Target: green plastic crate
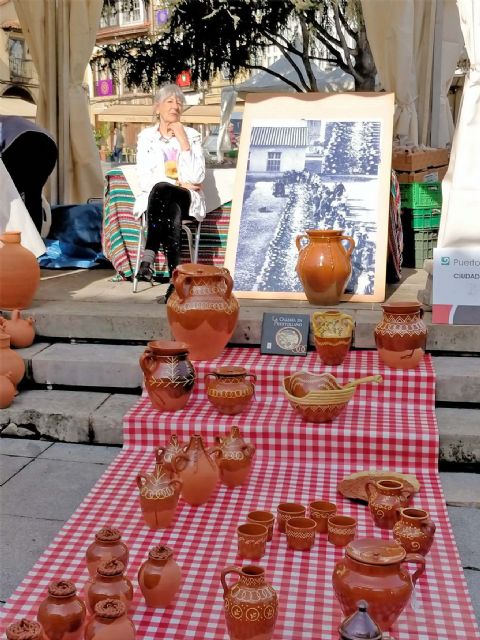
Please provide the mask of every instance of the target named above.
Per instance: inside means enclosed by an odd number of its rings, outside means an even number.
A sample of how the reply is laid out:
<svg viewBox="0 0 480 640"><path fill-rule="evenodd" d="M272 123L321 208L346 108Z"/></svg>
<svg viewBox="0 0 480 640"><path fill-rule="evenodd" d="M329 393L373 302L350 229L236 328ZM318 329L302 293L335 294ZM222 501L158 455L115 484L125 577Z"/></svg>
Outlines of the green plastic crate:
<svg viewBox="0 0 480 640"><path fill-rule="evenodd" d="M419 269L423 268L424 260L433 258L433 249L437 246L438 235L438 231L414 231L415 257L415 268Z"/></svg>
<svg viewBox="0 0 480 640"><path fill-rule="evenodd" d="M412 219L412 227L414 230L433 229L438 229L440 225L440 219L441 213L440 209L411 209Z"/></svg>
<svg viewBox="0 0 480 640"><path fill-rule="evenodd" d="M424 183L418 183L400 184L401 200L402 207L413 209L426 208L437 208L441 206L442 200L441 182L437 181L438 182Z"/></svg>

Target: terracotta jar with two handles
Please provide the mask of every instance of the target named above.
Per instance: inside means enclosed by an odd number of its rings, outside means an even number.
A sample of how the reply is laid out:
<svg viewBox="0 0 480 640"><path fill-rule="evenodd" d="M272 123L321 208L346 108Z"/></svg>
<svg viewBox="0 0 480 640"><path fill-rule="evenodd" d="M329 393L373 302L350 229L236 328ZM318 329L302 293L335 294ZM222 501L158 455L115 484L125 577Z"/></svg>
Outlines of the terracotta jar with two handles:
<svg viewBox="0 0 480 640"><path fill-rule="evenodd" d="M249 473L255 452L255 447L251 444L246 442L242 437L238 426L232 426L230 433L226 437L216 436L216 444L218 449L217 456L217 464L220 470L221 481L229 487L232 488L242 484L246 479Z"/></svg>
<svg viewBox="0 0 480 640"><path fill-rule="evenodd" d="M248 373L244 367L238 366L222 366L211 372L206 374L206 388L208 400L220 413L228 415L235 415L240 413L248 407L254 395L255 389L256 375Z"/></svg>
<svg viewBox="0 0 480 640"><path fill-rule="evenodd" d="M147 525L153 529L161 529L168 528L171 524L174 517L182 485L182 481L171 477L162 464L156 463L154 472L151 474L137 474L137 485L139 489L140 497L140 503L144 519ZM173 468L176 468L174 461Z"/></svg>

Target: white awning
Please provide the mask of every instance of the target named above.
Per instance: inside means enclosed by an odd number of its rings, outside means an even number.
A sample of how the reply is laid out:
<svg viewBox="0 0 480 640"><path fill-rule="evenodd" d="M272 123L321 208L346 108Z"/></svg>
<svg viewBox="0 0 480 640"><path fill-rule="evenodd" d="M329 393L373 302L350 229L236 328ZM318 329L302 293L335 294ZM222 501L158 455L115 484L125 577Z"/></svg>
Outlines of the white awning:
<svg viewBox="0 0 480 640"><path fill-rule="evenodd" d="M0 99L0 115L5 116L16 116L23 117L28 119L35 120L37 107L36 105L20 98L14 97L2 96Z"/></svg>

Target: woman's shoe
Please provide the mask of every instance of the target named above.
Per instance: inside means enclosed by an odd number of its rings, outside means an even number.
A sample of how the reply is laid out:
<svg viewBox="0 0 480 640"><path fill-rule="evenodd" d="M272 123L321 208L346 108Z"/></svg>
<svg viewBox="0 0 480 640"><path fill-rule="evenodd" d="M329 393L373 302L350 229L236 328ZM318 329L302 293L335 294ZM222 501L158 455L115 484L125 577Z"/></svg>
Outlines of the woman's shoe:
<svg viewBox="0 0 480 640"><path fill-rule="evenodd" d="M153 280L154 272L151 263L144 261L142 261L136 274L136 278L140 281L152 282Z"/></svg>

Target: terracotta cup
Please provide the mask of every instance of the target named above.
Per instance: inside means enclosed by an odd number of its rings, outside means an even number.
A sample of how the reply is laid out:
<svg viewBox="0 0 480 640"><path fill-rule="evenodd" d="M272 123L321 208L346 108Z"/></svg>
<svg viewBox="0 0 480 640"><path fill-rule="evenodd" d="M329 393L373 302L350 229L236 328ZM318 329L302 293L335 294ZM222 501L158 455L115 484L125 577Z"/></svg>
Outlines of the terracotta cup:
<svg viewBox="0 0 480 640"><path fill-rule="evenodd" d="M266 541L271 541L273 537L273 529L274 525L275 517L271 512L265 511L251 511L247 516L247 522L255 524L261 524L267 527L268 536Z"/></svg>
<svg viewBox="0 0 480 640"><path fill-rule="evenodd" d="M339 514L335 514L328 518L328 541L335 546L344 547L355 538L357 525L357 520L352 517Z"/></svg>
<svg viewBox="0 0 480 640"><path fill-rule="evenodd" d="M267 527L261 524L246 523L241 525L237 528L238 540L238 554L242 557L248 559L259 559L265 554L268 532Z"/></svg>
<svg viewBox="0 0 480 640"><path fill-rule="evenodd" d="M314 501L309 504L309 517L316 522L316 531L319 533L327 533L328 527L328 518L336 513L336 505L333 503L325 501Z"/></svg>
<svg viewBox="0 0 480 640"><path fill-rule="evenodd" d="M285 533L286 529L286 522L292 518L297 517L305 517L306 512L306 508L302 505L298 503L280 503L277 508L277 523L278 529L281 533Z"/></svg>
<svg viewBox="0 0 480 640"><path fill-rule="evenodd" d="M287 544L289 548L296 550L308 550L313 546L315 539L316 521L310 518L302 517L296 517L287 521L286 526Z"/></svg>

